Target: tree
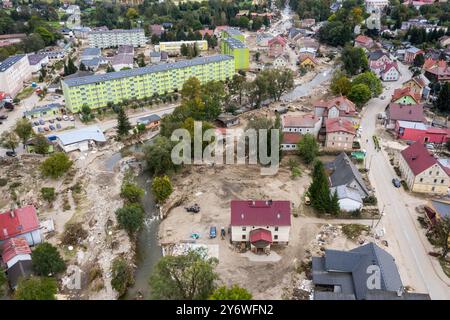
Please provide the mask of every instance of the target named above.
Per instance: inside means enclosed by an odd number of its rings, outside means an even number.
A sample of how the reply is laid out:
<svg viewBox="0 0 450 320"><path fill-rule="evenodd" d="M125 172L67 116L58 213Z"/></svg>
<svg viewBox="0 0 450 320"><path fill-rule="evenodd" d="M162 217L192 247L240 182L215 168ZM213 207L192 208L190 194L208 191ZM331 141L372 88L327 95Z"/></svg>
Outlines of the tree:
<svg viewBox="0 0 450 320"><path fill-rule="evenodd" d="M48 202L51 202L55 200L56 196L55 192L55 188L51 187L42 187L41 190L41 197Z"/></svg>
<svg viewBox="0 0 450 320"><path fill-rule="evenodd" d="M57 283L54 278L42 277L32 277L27 279L23 278L19 280L17 288L15 292L14 298L17 300L56 300L55 296L57 292Z"/></svg>
<svg viewBox="0 0 450 320"><path fill-rule="evenodd" d="M66 172L70 169L73 163L65 153L59 152L54 154L48 158L41 164L40 169L42 174L46 177L57 178L62 176Z"/></svg>
<svg viewBox="0 0 450 320"><path fill-rule="evenodd" d="M232 286L228 288L228 287L224 286L217 288L209 298L209 300L252 300L252 295L249 291L244 288L242 288L237 285L232 285Z"/></svg>
<svg viewBox="0 0 450 320"><path fill-rule="evenodd" d="M76 73L78 70L73 61L71 57L69 57L68 60L67 67L65 63L64 66L64 70L65 76Z"/></svg>
<svg viewBox="0 0 450 320"><path fill-rule="evenodd" d="M255 57L255 61L257 61L258 62L260 58L260 53L261 52L257 51L254 56Z"/></svg>
<svg viewBox="0 0 450 320"><path fill-rule="evenodd" d="M341 55L341 58L343 65L344 70L350 75L353 76L365 71L368 70L368 60L366 54L362 48L354 47L347 45L344 49Z"/></svg>
<svg viewBox="0 0 450 320"><path fill-rule="evenodd" d="M153 194L158 202L164 202L170 195L173 191L173 188L170 180L168 176L164 175L166 176L158 177L158 176L153 178L152 186L152 190Z"/></svg>
<svg viewBox="0 0 450 320"><path fill-rule="evenodd" d="M337 190L335 190L332 196L331 196L329 212L335 215L339 213L340 211L339 198L337 192Z"/></svg>
<svg viewBox="0 0 450 320"><path fill-rule="evenodd" d="M239 98L239 104L242 104L242 96L244 92L245 89L244 84L246 80L245 76L239 75L240 74L235 74L231 80L228 85L228 88L231 94L237 94Z"/></svg>
<svg viewBox="0 0 450 320"><path fill-rule="evenodd" d="M138 12L135 8L131 7L129 8L128 9L126 13L126 17L130 20L134 20L138 18L139 17L139 13Z"/></svg>
<svg viewBox="0 0 450 320"><path fill-rule="evenodd" d="M32 257L33 268L36 274L43 276L53 276L65 270L66 268L65 263L62 258L56 247L46 242L47 243L42 243L36 246L31 255Z"/></svg>
<svg viewBox="0 0 450 320"><path fill-rule="evenodd" d="M363 84L367 85L367 86L372 93L372 97L375 97L379 95L383 92L383 89L381 81L374 73L370 71L366 71L366 72L360 74L355 77L352 82L352 86L358 85L359 84Z"/></svg>
<svg viewBox="0 0 450 320"><path fill-rule="evenodd" d="M18 147L19 143L19 138L15 132L11 131L5 131L1 134L0 139L0 144L3 148L10 149L14 152L16 151L14 150Z"/></svg>
<svg viewBox="0 0 450 320"><path fill-rule="evenodd" d="M133 274L133 270L131 266L127 262L127 261L122 258L118 257L118 258L114 259L112 264L111 271L111 287L119 293L119 297L123 296L126 292L127 288L134 283Z"/></svg>
<svg viewBox="0 0 450 320"><path fill-rule="evenodd" d="M36 33L39 34L44 41L45 45L48 46L53 44L55 40L55 38L54 34L45 28L41 26L42 27L37 27L35 30Z"/></svg>
<svg viewBox="0 0 450 320"><path fill-rule="evenodd" d="M182 100L185 101L195 100L197 98L201 98L201 84L198 78L194 77L189 77L183 85L181 92Z"/></svg>
<svg viewBox="0 0 450 320"><path fill-rule="evenodd" d="M144 147L144 158L145 158L148 170L153 174L158 175L171 173L177 171L179 166L173 163L171 156L172 149L175 143L171 141L168 138L161 136L155 139L153 144Z"/></svg>
<svg viewBox="0 0 450 320"><path fill-rule="evenodd" d="M274 68L276 69L267 69L261 72L262 77L266 77L267 84L271 84L267 88L269 95L275 100L279 101L282 95L293 88L294 86L293 74L292 70L286 68L284 69Z"/></svg>
<svg viewBox="0 0 450 320"><path fill-rule="evenodd" d="M446 216L448 217L441 217L436 224L434 228L434 233L437 245L442 249L442 258L446 258L447 255L449 251L450 227L450 217Z"/></svg>
<svg viewBox="0 0 450 320"><path fill-rule="evenodd" d="M368 86L365 84L357 84L353 86L352 87L347 97L359 107L362 107L366 102L370 100L372 93Z"/></svg>
<svg viewBox="0 0 450 320"><path fill-rule="evenodd" d="M84 63L82 62L81 61L79 68L80 71L87 71L87 69Z"/></svg>
<svg viewBox="0 0 450 320"><path fill-rule="evenodd" d="M91 109L88 104L83 104L82 108L81 109L81 119L83 122L87 122L91 120L93 117Z"/></svg>
<svg viewBox="0 0 450 320"><path fill-rule="evenodd" d="M420 54L416 55L414 59L413 64L415 67L422 68L423 65L425 61L424 55L423 54Z"/></svg>
<svg viewBox="0 0 450 320"><path fill-rule="evenodd" d="M3 269L1 267L0 269L0 295L1 297L4 293L4 287L7 282L7 278L5 273Z"/></svg>
<svg viewBox="0 0 450 320"><path fill-rule="evenodd" d="M135 184L130 182L126 182L122 184L120 196L125 199L130 203L138 203L144 195L145 194L144 190Z"/></svg>
<svg viewBox="0 0 450 320"><path fill-rule="evenodd" d="M117 124L116 128L117 134L119 138L130 135L129 134L129 132L132 128L127 115L123 107L119 107L117 114Z"/></svg>
<svg viewBox="0 0 450 320"><path fill-rule="evenodd" d="M316 161L314 166L312 178L312 182L309 187L307 193L311 201L311 205L317 210L321 213L329 212L330 204L330 193L328 181L328 178L325 172L323 164L321 161Z"/></svg>
<svg viewBox="0 0 450 320"><path fill-rule="evenodd" d="M48 153L50 144L47 138L42 134L36 134L34 138L33 139L33 152L39 154L46 154Z"/></svg>
<svg viewBox="0 0 450 320"><path fill-rule="evenodd" d="M313 162L318 154L319 148L319 146L314 136L310 134L305 134L302 138L298 143L297 148L299 156L302 158L304 162L308 164Z"/></svg>
<svg viewBox="0 0 450 320"><path fill-rule="evenodd" d="M344 22L338 21L326 22L325 25L321 27L318 33L319 39L320 41L328 44L334 46L344 46L347 42L351 41L353 37L351 27L347 24L342 23Z"/></svg>
<svg viewBox="0 0 450 320"><path fill-rule="evenodd" d="M181 300L205 300L212 294L215 288L215 282L219 276L215 273L214 269L217 264L217 259L213 258L208 259L203 251L190 251L184 255L174 256L168 255L162 258L157 264L150 278L150 285L152 289L152 299L158 299Z"/></svg>
<svg viewBox="0 0 450 320"><path fill-rule="evenodd" d="M450 83L446 82L448 83L443 84L439 93L438 97L435 102L435 107L441 111L442 112L449 113L450 111Z"/></svg>
<svg viewBox="0 0 450 320"><path fill-rule="evenodd" d="M122 229L126 230L130 235L134 235L141 227L144 221L144 211L142 207L138 204L130 204L116 210L115 214L119 225Z"/></svg>
<svg viewBox="0 0 450 320"><path fill-rule="evenodd" d="M333 77L330 87L334 95L342 95L346 96L350 90L352 85L352 84L349 78L344 75L340 75L336 77Z"/></svg>

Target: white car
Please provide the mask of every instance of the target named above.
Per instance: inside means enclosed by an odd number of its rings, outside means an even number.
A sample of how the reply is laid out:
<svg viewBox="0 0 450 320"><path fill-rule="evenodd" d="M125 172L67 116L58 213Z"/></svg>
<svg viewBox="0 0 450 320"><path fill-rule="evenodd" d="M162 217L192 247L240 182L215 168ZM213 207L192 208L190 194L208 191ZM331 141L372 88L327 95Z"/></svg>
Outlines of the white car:
<svg viewBox="0 0 450 320"><path fill-rule="evenodd" d="M64 121L68 121L69 119L70 118L66 115L65 115L62 117Z"/></svg>
<svg viewBox="0 0 450 320"><path fill-rule="evenodd" d="M70 116L70 121L75 121L75 120L74 116Z"/></svg>

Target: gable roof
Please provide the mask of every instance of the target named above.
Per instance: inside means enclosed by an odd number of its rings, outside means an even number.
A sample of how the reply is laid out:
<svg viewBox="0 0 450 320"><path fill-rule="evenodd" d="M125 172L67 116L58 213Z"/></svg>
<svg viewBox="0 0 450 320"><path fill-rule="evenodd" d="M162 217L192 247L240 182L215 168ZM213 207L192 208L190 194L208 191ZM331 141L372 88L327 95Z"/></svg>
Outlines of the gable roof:
<svg viewBox="0 0 450 320"><path fill-rule="evenodd" d="M320 121L320 119L316 117L312 114L307 114L305 115L286 115L282 118L283 126L284 127L303 127L312 128L314 127L316 123Z"/></svg>
<svg viewBox="0 0 450 320"><path fill-rule="evenodd" d="M2 249L1 254L3 262L6 264L12 259L18 255L25 254L31 254L31 252L30 248L26 239L21 237L16 237L18 238L12 238L5 241L2 245Z"/></svg>
<svg viewBox="0 0 450 320"><path fill-rule="evenodd" d="M39 229L39 221L36 213L36 209L31 205L29 205L24 207L15 209L0 213L0 240L4 240Z"/></svg>
<svg viewBox="0 0 450 320"><path fill-rule="evenodd" d="M438 164L438 162L434 156L428 152L427 148L423 144L416 142L400 152L402 156L406 162L413 173L417 175L421 173L436 164Z"/></svg>
<svg viewBox="0 0 450 320"><path fill-rule="evenodd" d="M371 51L369 55L369 60L374 61L378 60L384 56L388 56L388 54L381 50L374 50L376 51Z"/></svg>
<svg viewBox="0 0 450 320"><path fill-rule="evenodd" d="M282 144L297 144L302 138L303 137L302 134L293 132L283 132L282 137Z"/></svg>
<svg viewBox="0 0 450 320"><path fill-rule="evenodd" d="M340 116L343 116L356 114L356 108L355 104L344 96L340 96L327 100L323 100L317 101L314 103L314 107L317 108L323 108L330 109L333 107L337 107L339 110Z"/></svg>
<svg viewBox="0 0 450 320"><path fill-rule="evenodd" d="M259 200L255 201L249 200L231 200L231 226L291 226L291 214L290 201L279 200L267 201Z"/></svg>
<svg viewBox="0 0 450 320"><path fill-rule="evenodd" d="M410 87L405 87L403 88L395 89L392 97L392 101L395 101L401 98L406 96L410 96L416 103L419 103L421 98L419 94L416 94L412 92Z"/></svg>
<svg viewBox="0 0 450 320"><path fill-rule="evenodd" d="M355 180L359 185L366 195L369 195L369 191L366 186L359 171L345 152L343 152L337 156L334 161L331 162L326 165L328 169L330 169L333 171L330 175L331 186L334 187L342 185L347 185Z"/></svg>
<svg viewBox="0 0 450 320"><path fill-rule="evenodd" d="M344 132L355 135L356 134L356 130L352 122L344 118L329 118L325 120L326 133L339 132Z"/></svg>
<svg viewBox="0 0 450 320"><path fill-rule="evenodd" d="M367 46L368 45L372 43L373 43L373 39L364 35L359 35L355 38L355 42L357 42Z"/></svg>
<svg viewBox="0 0 450 320"><path fill-rule="evenodd" d="M286 40L280 36L279 35L273 38L268 41L268 45L271 46L273 44L278 43L282 45L283 46L287 45L286 44Z"/></svg>
<svg viewBox="0 0 450 320"><path fill-rule="evenodd" d="M330 190L331 194L335 194L333 193L336 192L339 200L345 199L349 199L362 203L363 201L360 194L359 194L358 190L352 188L345 185L341 185L336 187L332 187Z"/></svg>
<svg viewBox="0 0 450 320"><path fill-rule="evenodd" d="M387 73L390 69L394 68L399 72L398 66L396 61L388 63L385 63L383 70L381 72L382 74Z"/></svg>
<svg viewBox="0 0 450 320"><path fill-rule="evenodd" d="M419 104L407 105L395 103L390 103L388 107L388 111L390 120L412 121L413 122L426 122L426 119L424 115L423 108L423 104Z"/></svg>

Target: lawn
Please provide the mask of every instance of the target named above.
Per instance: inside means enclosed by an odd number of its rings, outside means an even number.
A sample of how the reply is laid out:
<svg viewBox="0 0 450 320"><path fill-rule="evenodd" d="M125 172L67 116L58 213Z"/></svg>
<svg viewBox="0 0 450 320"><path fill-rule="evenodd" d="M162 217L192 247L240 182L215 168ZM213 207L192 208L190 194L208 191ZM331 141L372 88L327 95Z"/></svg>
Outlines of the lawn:
<svg viewBox="0 0 450 320"><path fill-rule="evenodd" d="M346 235L348 239L353 240L359 237L362 233L363 232L367 232L369 231L369 227L364 225L358 224L344 224L346 225L342 225L342 232Z"/></svg>
<svg viewBox="0 0 450 320"><path fill-rule="evenodd" d="M35 89L36 88L28 87L26 88L24 88L15 98L22 100L27 98L31 96L33 93Z"/></svg>

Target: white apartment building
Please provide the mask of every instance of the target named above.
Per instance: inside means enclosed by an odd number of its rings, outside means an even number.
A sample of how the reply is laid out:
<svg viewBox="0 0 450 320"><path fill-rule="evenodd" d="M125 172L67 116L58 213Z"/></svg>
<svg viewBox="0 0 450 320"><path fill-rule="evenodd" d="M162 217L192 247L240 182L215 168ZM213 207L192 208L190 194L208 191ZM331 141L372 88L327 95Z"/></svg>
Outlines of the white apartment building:
<svg viewBox="0 0 450 320"><path fill-rule="evenodd" d="M91 47L100 48L117 47L121 45L130 45L134 47L138 47L146 45L147 40L143 29L132 29L128 30L120 29L113 29L115 30L97 31L93 31L89 32L88 36L89 46Z"/></svg>
<svg viewBox="0 0 450 320"><path fill-rule="evenodd" d="M0 62L0 91L6 92L8 94L13 97L23 89L24 80L25 81L31 80L32 73L27 55L16 55L9 57L2 62Z"/></svg>
<svg viewBox="0 0 450 320"><path fill-rule="evenodd" d="M176 54L180 53L181 48L183 44L187 45L188 46L197 45L197 46L200 51L204 51L208 50L208 45L206 40L195 40L193 41L178 41L164 42L160 42L158 46L155 46L155 51L164 51L169 53L170 54Z"/></svg>

